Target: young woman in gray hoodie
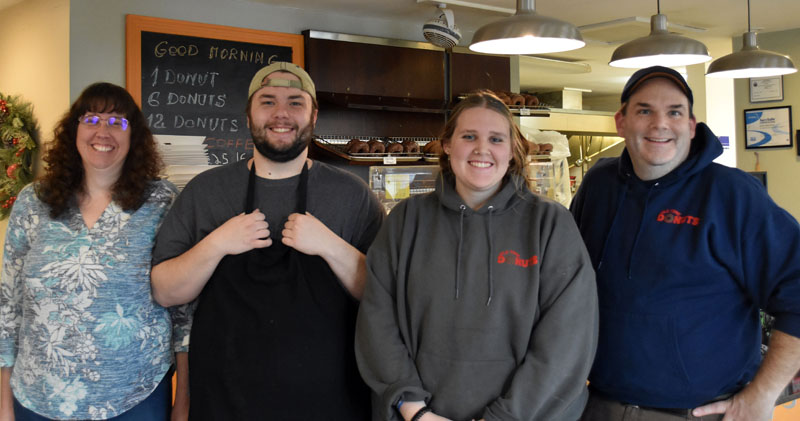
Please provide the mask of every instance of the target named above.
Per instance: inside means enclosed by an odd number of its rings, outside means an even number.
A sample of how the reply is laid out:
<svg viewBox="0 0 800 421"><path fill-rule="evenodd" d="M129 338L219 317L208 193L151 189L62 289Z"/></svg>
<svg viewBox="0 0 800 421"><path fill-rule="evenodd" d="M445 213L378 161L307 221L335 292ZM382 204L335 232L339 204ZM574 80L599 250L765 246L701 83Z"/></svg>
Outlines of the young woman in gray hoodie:
<svg viewBox="0 0 800 421"><path fill-rule="evenodd" d="M393 209L367 254L368 280L357 321L356 354L361 375L373 391L373 420L578 420L587 399L586 382L597 344L598 312L594 273L579 233L569 212L562 205L535 195L526 188L522 175L527 147L507 107L490 91L470 95L455 107L442 136L441 174L436 182L436 192L407 199Z"/></svg>

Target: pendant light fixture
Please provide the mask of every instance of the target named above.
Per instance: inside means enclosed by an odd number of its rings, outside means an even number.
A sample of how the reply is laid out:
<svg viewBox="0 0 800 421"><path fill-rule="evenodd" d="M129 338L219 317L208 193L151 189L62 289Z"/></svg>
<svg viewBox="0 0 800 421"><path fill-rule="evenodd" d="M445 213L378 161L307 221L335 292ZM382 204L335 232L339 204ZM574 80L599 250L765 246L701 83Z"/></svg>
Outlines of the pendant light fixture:
<svg viewBox="0 0 800 421"><path fill-rule="evenodd" d="M622 45L616 49L612 55L609 65L614 67L631 68L643 68L658 65L669 67L683 66L705 62L712 59L704 43L679 35L670 33L667 28L667 17L660 13L660 0L657 0L657 14L651 17L651 31L648 36L637 38Z"/></svg>
<svg viewBox="0 0 800 421"><path fill-rule="evenodd" d="M707 76L717 78L735 78L768 77L789 74L797 72L797 68L789 57L775 52L758 49L756 33L751 31L750 20L750 0L747 1L748 31L743 34L743 45L742 50L722 57L712 62L707 71Z"/></svg>
<svg viewBox="0 0 800 421"><path fill-rule="evenodd" d="M517 14L483 26L476 31L469 49L476 52L492 54L541 54L573 50L585 46L584 42L577 27L569 23L540 15L534 11L534 0L517 0Z"/></svg>

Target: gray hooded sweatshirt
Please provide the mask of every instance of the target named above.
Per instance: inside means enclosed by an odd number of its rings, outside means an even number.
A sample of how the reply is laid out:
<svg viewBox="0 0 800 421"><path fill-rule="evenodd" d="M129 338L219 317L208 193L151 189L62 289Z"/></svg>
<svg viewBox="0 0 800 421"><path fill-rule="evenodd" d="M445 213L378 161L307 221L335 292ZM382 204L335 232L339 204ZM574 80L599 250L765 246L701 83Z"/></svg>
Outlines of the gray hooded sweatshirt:
<svg viewBox="0 0 800 421"><path fill-rule="evenodd" d="M368 281L359 311L356 333L356 355L361 375L373 391L373 420L402 420L395 408L399 401L426 401L436 414L455 420L578 420L588 397L586 381L596 349L598 330L598 309L594 271L570 212L559 204L533 194L507 179L499 192L477 211L467 207L455 190L452 176L438 177L435 193L413 197L395 206L367 253Z"/></svg>

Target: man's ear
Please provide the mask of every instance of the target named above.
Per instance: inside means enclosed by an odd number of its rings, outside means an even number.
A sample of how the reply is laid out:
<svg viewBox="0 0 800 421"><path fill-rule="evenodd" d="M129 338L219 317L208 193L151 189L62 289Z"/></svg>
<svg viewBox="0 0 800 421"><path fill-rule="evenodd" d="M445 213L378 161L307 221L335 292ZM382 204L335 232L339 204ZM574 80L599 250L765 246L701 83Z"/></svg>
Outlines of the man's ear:
<svg viewBox="0 0 800 421"><path fill-rule="evenodd" d="M697 122L695 117L691 115L689 123L690 125L690 139L692 139L695 137L696 127Z"/></svg>
<svg viewBox="0 0 800 421"><path fill-rule="evenodd" d="M625 115L623 115L621 111L617 111L614 116L615 123L618 136L623 137L625 120Z"/></svg>

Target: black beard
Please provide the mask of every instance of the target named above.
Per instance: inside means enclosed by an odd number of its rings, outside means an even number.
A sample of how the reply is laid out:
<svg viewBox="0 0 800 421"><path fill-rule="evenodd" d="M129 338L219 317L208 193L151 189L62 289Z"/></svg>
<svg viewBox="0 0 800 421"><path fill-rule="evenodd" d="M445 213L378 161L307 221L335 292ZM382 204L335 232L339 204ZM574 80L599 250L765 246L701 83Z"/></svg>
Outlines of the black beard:
<svg viewBox="0 0 800 421"><path fill-rule="evenodd" d="M298 157L309 145L313 137L313 126L310 122L306 127L301 130L291 145L283 149L279 149L272 146L269 142L266 135L268 128L264 127L256 130L251 130L253 141L255 147L261 155L272 161L281 163L290 161Z"/></svg>

